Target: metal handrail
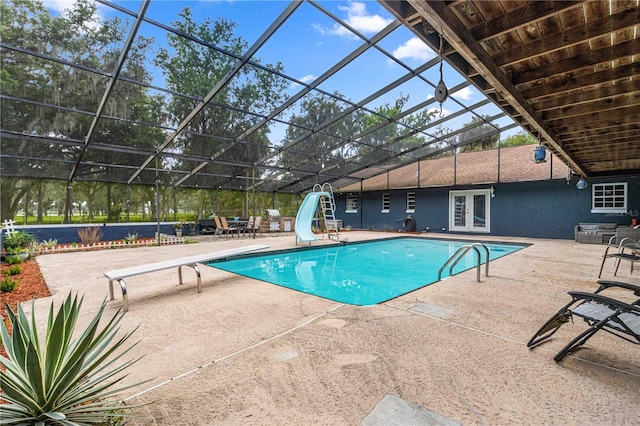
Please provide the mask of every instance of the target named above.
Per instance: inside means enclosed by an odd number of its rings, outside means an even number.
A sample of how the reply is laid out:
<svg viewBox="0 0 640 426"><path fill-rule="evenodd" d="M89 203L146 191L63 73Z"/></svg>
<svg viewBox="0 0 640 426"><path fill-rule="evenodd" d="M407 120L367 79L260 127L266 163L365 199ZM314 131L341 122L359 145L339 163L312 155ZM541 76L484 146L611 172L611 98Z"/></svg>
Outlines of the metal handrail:
<svg viewBox="0 0 640 426"><path fill-rule="evenodd" d="M476 252L478 263L476 270L477 268L477 281L480 282L481 280L481 269L480 271L481 263L481 256L480 252L477 247L476 247L472 245L468 246L466 250L458 256L456 260L451 265L449 268L449 275L452 276L453 274L453 269L466 254L470 249L472 249Z"/></svg>
<svg viewBox="0 0 640 426"><path fill-rule="evenodd" d="M481 255L478 246L484 247L487 255L486 259L485 272L485 276L488 277L489 275L489 269L490 255L489 250L487 246L481 243L473 243L471 244L463 245L450 257L440 269L438 273L438 281L442 280L441 279L443 270L453 261L449 269L449 274L452 275L453 269L466 254L472 249L476 252L478 262L477 267L477 281L481 283Z"/></svg>
<svg viewBox="0 0 640 426"><path fill-rule="evenodd" d="M443 270L447 267L447 265L455 259L458 255L458 254L464 250L464 254L466 254L471 247L470 245L463 245L446 261L440 269L438 273L438 281L442 280L441 279Z"/></svg>
<svg viewBox="0 0 640 426"><path fill-rule="evenodd" d="M477 242L472 244L472 246L479 246L483 247L486 253L485 275L485 277L489 277L489 272L490 254L490 250L485 244Z"/></svg>

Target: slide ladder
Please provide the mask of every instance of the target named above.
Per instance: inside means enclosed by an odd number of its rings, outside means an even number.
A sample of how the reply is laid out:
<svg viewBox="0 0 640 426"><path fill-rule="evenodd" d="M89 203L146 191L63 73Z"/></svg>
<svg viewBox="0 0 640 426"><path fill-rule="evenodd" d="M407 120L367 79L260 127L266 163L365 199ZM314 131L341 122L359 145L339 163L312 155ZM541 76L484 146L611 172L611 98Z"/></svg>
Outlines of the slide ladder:
<svg viewBox="0 0 640 426"><path fill-rule="evenodd" d="M336 208L331 185L326 183L321 186L317 184L314 187L314 193L317 187L319 187L319 192L326 192L331 195L328 197L320 197L320 205L325 225L327 236L331 239L339 240L339 229L337 220L335 218L335 212Z"/></svg>
<svg viewBox="0 0 640 426"><path fill-rule="evenodd" d="M314 185L313 192L308 193L301 205L296 216L295 225L296 242L308 242L317 241L317 236L311 231L312 223L317 216L316 214L319 209L327 229L327 234L329 238L339 240L338 223L335 217L335 203L333 195L333 191L329 183Z"/></svg>

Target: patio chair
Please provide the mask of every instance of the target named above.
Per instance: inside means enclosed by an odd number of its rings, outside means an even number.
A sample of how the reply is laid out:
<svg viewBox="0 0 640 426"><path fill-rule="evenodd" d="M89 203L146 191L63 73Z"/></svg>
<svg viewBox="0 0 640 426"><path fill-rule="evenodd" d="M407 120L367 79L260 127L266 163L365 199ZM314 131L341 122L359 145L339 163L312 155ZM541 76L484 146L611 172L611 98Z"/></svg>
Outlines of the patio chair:
<svg viewBox="0 0 640 426"><path fill-rule="evenodd" d="M245 225L240 228L239 232L242 232L243 236L252 225L253 227L254 220L254 216L249 216L249 218Z"/></svg>
<svg viewBox="0 0 640 426"><path fill-rule="evenodd" d="M220 218L221 217L215 216L213 218L215 223L216 229L216 234L218 234L221 238L224 233L225 233L225 229L224 231Z"/></svg>
<svg viewBox="0 0 640 426"><path fill-rule="evenodd" d="M534 335L526 345L531 349L542 343L554 335L561 326L573 319L573 315L580 317L590 326L587 330L583 331L554 356L554 361L559 362L567 355L586 343L598 330L603 330L634 344L640 344L640 298L630 303L623 302L600 294L604 290L611 288L619 288L629 290L636 296L640 297L640 286L617 281L599 280L600 287L593 293L570 291L571 301L550 318Z"/></svg>
<svg viewBox="0 0 640 426"><path fill-rule="evenodd" d="M220 219L223 231L225 233L228 235L231 235L231 233L237 233L239 237L238 227L230 226L229 226L227 221L225 217L220 217Z"/></svg>
<svg viewBox="0 0 640 426"><path fill-rule="evenodd" d="M614 276L616 276L621 260L626 260L631 262L631 273L633 273L633 266L634 262L640 261L640 243L628 237L620 239L616 236L613 236L609 241L605 250L598 277L601 278L601 277L605 263L608 258L614 258L615 262L614 263L615 269ZM612 253L608 253L611 248L617 249ZM631 253L625 253L627 249L631 250Z"/></svg>
<svg viewBox="0 0 640 426"><path fill-rule="evenodd" d="M250 220L246 227L244 232L248 232L253 233L254 237L256 232L259 232L262 237L262 233L260 227L262 219L262 217L260 216L256 216L253 220L252 222L250 218Z"/></svg>

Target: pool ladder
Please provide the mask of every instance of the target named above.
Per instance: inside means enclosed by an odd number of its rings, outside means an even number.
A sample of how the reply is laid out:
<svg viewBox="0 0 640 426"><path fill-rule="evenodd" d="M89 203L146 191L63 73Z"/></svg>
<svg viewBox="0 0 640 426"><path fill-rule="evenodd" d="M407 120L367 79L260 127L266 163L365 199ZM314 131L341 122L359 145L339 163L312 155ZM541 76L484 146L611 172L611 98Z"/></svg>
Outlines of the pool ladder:
<svg viewBox="0 0 640 426"><path fill-rule="evenodd" d="M451 277L453 273L453 269L466 254L472 249L476 252L477 260L477 281L481 283L481 255L478 247L483 247L486 253L485 276L489 277L489 269L490 255L488 247L481 243L473 243L471 244L463 245L450 257L440 269L438 273L438 281L440 281L442 277L442 273L446 267L450 264L449 270L449 274Z"/></svg>

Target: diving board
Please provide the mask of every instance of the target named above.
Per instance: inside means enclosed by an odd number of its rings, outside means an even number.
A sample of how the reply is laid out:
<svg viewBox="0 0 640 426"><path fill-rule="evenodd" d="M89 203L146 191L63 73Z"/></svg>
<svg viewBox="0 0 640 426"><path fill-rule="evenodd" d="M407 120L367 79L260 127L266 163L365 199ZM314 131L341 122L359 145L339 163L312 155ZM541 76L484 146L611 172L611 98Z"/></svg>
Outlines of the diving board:
<svg viewBox="0 0 640 426"><path fill-rule="evenodd" d="M118 281L122 290L123 302L123 309L126 313L128 309L128 299L126 286L124 278L158 271L171 268L178 267L179 284L183 284L182 277L182 266L190 266L196 272L197 278L197 290L199 294L202 290L201 276L197 264L258 250L269 248L267 245L255 244L247 246L234 248L213 252L191 256L172 259L164 261L104 272L104 276L108 278L109 282L109 286L110 300L114 300L113 281Z"/></svg>

